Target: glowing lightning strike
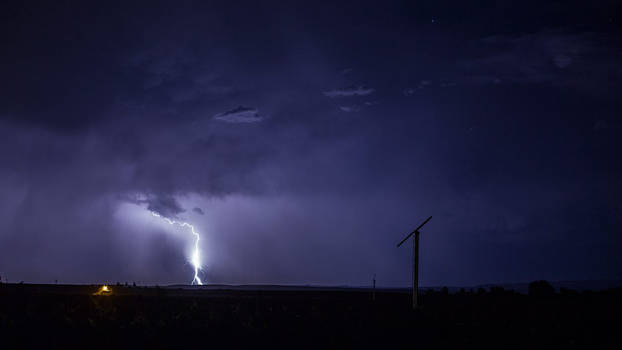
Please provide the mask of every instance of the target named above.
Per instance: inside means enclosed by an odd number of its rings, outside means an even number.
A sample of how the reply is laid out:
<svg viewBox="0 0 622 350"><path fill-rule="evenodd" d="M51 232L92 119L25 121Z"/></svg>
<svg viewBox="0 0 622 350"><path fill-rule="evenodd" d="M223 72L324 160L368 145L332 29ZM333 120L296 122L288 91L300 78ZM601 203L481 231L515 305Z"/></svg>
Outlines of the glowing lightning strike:
<svg viewBox="0 0 622 350"><path fill-rule="evenodd" d="M160 214L153 212L150 213L154 216L163 219L167 222L172 225L177 225L181 227L186 227L190 228L191 232L195 237L194 247L190 262L193 266L194 270L194 277L191 284L204 285L198 275L200 270L202 269L201 264L199 245L200 235L195 229L194 226L186 222L181 222L169 219L169 218L161 216Z"/></svg>

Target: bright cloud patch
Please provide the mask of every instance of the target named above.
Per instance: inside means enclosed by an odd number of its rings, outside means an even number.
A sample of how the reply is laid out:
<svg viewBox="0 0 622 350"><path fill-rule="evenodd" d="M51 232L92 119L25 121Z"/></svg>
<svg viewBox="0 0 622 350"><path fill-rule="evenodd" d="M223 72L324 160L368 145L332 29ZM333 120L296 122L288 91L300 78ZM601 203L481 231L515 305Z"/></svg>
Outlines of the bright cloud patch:
<svg viewBox="0 0 622 350"><path fill-rule="evenodd" d="M264 119L259 114L257 109L253 108L249 108L240 106L234 109L215 115L213 118L220 121L231 123L253 123L262 121Z"/></svg>
<svg viewBox="0 0 622 350"><path fill-rule="evenodd" d="M365 96L374 93L375 89L364 86L350 86L348 87L342 88L324 92L323 94L328 97L334 98L337 97Z"/></svg>
<svg viewBox="0 0 622 350"><path fill-rule="evenodd" d="M356 112L360 111L360 107L356 105L353 105L349 106L340 106L339 108L341 111L350 113L351 112Z"/></svg>

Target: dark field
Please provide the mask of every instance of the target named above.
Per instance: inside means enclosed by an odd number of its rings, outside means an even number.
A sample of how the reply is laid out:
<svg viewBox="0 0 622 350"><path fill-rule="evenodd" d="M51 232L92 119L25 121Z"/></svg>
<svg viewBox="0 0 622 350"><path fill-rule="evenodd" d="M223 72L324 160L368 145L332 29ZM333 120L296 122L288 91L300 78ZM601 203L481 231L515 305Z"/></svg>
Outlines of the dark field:
<svg viewBox="0 0 622 350"><path fill-rule="evenodd" d="M621 305L622 290L618 289L596 292L586 292L534 290L531 295L519 294L499 288L469 292L425 291L421 296L422 308L416 312L410 310L410 295L401 291L378 291L374 303L370 291L354 290L191 290L111 286L114 294L107 296L93 296L97 286L71 286L2 284L0 288L0 348L5 349L38 347L57 348L80 346L84 348L180 348L191 345L206 348L219 346L259 348L263 346L276 347L386 348L390 347L449 348L493 348L497 349L545 347L550 348L620 348Z"/></svg>

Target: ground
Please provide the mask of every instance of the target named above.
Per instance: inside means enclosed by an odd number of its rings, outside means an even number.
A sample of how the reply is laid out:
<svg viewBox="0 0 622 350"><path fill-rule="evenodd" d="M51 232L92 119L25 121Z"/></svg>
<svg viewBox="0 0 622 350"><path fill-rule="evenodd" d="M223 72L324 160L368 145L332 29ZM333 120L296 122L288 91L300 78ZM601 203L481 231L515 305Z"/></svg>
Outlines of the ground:
<svg viewBox="0 0 622 350"><path fill-rule="evenodd" d="M619 332L622 290L580 293L569 291L551 294L520 294L498 288L469 292L425 291L421 296L422 307L416 312L410 309L411 296L404 290L379 290L374 301L370 290L332 290L313 289L289 290L210 290L145 287L111 286L111 295L94 295L102 286L60 286L54 285L2 284L0 288L0 344L8 345L7 349L40 346L48 348L74 347L93 348L179 348L191 346L210 347L286 347L377 348L422 346L426 348L530 348L537 347L560 348L620 348L622 338Z"/></svg>

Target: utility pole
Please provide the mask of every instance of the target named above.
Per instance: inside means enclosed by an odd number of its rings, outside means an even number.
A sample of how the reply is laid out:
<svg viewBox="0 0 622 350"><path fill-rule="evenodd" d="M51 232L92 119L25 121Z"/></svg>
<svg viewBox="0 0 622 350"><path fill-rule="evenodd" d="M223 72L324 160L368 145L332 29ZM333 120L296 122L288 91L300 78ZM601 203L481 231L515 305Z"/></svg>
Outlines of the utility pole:
<svg viewBox="0 0 622 350"><path fill-rule="evenodd" d="M373 290L372 299L375 303L376 297L376 274L374 274L373 279Z"/></svg>
<svg viewBox="0 0 622 350"><path fill-rule="evenodd" d="M419 240L420 232L416 231L413 241L413 304L412 306L415 310L418 306L418 272L419 250Z"/></svg>
<svg viewBox="0 0 622 350"><path fill-rule="evenodd" d="M418 273L419 251L419 240L421 232L419 230L433 217L431 216L427 219L414 230L403 239L397 246L398 248L409 238L414 235L413 242L413 286L412 305L413 309L418 309Z"/></svg>

